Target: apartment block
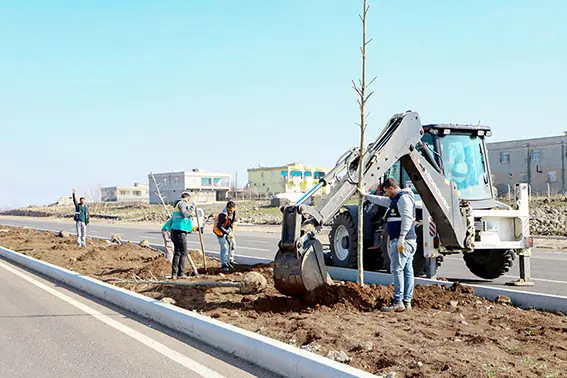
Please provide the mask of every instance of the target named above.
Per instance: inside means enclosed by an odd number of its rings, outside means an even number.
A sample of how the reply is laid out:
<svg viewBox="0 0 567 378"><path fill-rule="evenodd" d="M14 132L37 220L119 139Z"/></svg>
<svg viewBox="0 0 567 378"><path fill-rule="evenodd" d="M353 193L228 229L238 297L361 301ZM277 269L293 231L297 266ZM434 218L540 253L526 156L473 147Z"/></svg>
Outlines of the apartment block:
<svg viewBox="0 0 567 378"><path fill-rule="evenodd" d="M231 187L232 174L226 173L210 172L199 169L194 169L190 171L178 171L154 174L155 179L161 194L164 198L165 202L172 204L178 199L183 191L188 191L192 193L192 199L198 203L212 203L226 200L227 194ZM157 190L150 173L149 177L150 204L159 204L160 200L157 194Z"/></svg>
<svg viewBox="0 0 567 378"><path fill-rule="evenodd" d="M565 173L567 154L567 131L563 135L559 136L499 142L487 143L490 165L495 184L500 194L506 194L509 186L513 189L516 183L528 183L533 194L546 194L549 188L552 194L563 193L567 190L567 185Z"/></svg>
<svg viewBox="0 0 567 378"><path fill-rule="evenodd" d="M248 169L248 189L269 195L284 193L304 193L318 183L319 179L324 177L331 170L328 168L323 168L310 166L300 163L291 163L286 165L273 167L268 167L262 166ZM321 191L322 194L328 194L330 187L324 187Z"/></svg>
<svg viewBox="0 0 567 378"><path fill-rule="evenodd" d="M107 187L101 188L101 201L106 202L135 202L140 201L147 202L149 201L148 188L148 184L135 183L134 186L119 186Z"/></svg>

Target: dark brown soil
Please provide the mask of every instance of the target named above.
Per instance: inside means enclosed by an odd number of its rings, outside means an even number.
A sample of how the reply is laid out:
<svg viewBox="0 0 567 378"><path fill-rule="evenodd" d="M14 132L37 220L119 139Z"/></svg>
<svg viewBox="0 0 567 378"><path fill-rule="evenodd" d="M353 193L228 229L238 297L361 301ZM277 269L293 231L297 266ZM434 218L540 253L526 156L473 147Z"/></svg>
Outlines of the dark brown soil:
<svg viewBox="0 0 567 378"><path fill-rule="evenodd" d="M284 297L273 288L272 269L268 264L252 267L239 266L234 274L220 275L218 260L208 259L209 273L189 280L240 280L245 272L253 270L263 274L268 281L268 290L258 295L242 295L232 288L203 289L148 285L120 285L157 299L174 298L177 306L197 311L217 319L323 355L333 350L346 352L351 359L349 365L378 374L396 372L399 377L567 377L567 316L531 311L491 302L475 296L472 288L456 284L452 286L416 286L414 311L401 313L382 313L377 310L391 299L392 287L370 285L362 288L351 282L341 282L298 299ZM73 238L59 238L52 233L4 227L9 232L0 232L0 245L48 262L104 280L111 277L153 279L161 279L170 273L171 267L158 252L130 244L120 246L110 245L106 241L89 240L89 248L77 248ZM191 255L203 274L201 255L195 250ZM362 347L360 342L372 342L372 350Z"/></svg>

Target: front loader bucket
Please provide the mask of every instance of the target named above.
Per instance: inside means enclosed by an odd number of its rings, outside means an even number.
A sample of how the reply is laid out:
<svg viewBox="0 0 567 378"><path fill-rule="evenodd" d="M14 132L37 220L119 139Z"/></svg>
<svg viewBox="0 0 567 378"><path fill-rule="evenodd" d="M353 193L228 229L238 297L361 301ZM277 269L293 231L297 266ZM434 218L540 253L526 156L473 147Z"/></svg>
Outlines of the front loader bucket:
<svg viewBox="0 0 567 378"><path fill-rule="evenodd" d="M300 296L326 284L332 284L324 259L322 244L317 240L311 240L303 251L291 250L278 250L274 260L274 275L275 287L280 293L290 296Z"/></svg>

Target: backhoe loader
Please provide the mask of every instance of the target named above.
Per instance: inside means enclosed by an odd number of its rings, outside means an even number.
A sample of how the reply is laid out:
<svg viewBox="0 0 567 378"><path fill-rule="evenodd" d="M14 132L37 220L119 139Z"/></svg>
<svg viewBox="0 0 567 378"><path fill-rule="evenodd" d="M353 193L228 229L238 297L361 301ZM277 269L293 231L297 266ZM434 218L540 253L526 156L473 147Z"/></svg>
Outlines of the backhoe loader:
<svg viewBox="0 0 567 378"><path fill-rule="evenodd" d="M434 278L444 255L461 253L470 271L481 278L493 279L507 273L517 255L520 261L520 279L512 284L531 285L529 259L533 243L529 233L529 214L528 191L526 183L516 185L514 208L497 201L487 157L485 139L491 132L489 127L451 124L422 126L417 112L408 111L392 116L376 140L368 146L362 158L358 148L351 148L338 159L336 166L296 203L282 208L283 215L282 234L274 261L275 288L285 295L298 296L330 282L326 262L337 266L356 268L357 254L357 205L345 205L356 191L359 165L363 168L363 186L366 191L377 189L384 178L393 177L416 193L418 246L414 260L415 274ZM364 209L364 259L366 267L374 270L389 269L388 244L383 222L385 210L366 201ZM331 222L330 243L330 258L325 258L322 245L317 236L325 224ZM329 185L334 186L328 196L316 207L306 205L309 199L323 187Z"/></svg>

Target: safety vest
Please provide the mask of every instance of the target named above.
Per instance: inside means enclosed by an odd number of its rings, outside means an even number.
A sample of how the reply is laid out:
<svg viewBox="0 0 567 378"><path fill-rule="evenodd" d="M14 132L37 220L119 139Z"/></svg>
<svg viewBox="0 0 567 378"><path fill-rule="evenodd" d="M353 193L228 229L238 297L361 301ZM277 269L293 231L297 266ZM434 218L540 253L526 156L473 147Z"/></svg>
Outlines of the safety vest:
<svg viewBox="0 0 567 378"><path fill-rule="evenodd" d="M223 224L222 223L222 227L226 229L227 227L231 222L231 220L226 209L223 209L223 211L217 215L216 219L214 224L213 231L216 235L220 237L224 236L223 232L222 231L218 226L220 215L223 214L225 215L225 220ZM234 220L235 214L233 211L232 217L232 221Z"/></svg>
<svg viewBox="0 0 567 378"><path fill-rule="evenodd" d="M387 223L386 228L389 236L391 240L399 238L401 232L402 218L397 205L402 195L407 195L411 196L411 194L406 191L402 190L392 199L386 219ZM413 222L406 236L406 239L411 240L416 240L415 221L411 221ZM415 220L415 203L413 200L413 219Z"/></svg>
<svg viewBox="0 0 567 378"><path fill-rule="evenodd" d="M185 218L182 213L179 206L182 201L188 203L184 200L181 200L176 203L175 209L172 215L172 222L171 229L176 230L188 232L192 232L193 228L191 219Z"/></svg>

